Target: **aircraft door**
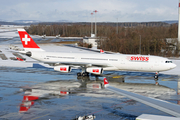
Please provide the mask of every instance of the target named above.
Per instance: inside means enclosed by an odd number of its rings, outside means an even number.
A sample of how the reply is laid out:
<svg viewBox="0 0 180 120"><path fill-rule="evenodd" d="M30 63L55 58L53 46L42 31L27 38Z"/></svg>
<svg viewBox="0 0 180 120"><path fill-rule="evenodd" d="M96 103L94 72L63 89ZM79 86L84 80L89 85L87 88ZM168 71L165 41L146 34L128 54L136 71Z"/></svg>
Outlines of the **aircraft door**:
<svg viewBox="0 0 180 120"><path fill-rule="evenodd" d="M120 68L118 68L124 70L125 68L125 63L124 59L119 59L120 63Z"/></svg>

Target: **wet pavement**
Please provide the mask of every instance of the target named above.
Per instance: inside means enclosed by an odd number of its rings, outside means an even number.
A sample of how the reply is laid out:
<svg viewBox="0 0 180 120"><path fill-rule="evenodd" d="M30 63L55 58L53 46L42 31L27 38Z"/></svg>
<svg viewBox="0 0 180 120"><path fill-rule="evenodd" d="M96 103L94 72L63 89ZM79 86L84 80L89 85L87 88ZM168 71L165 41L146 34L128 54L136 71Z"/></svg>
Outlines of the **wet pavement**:
<svg viewBox="0 0 180 120"><path fill-rule="evenodd" d="M29 119L34 120L48 119L55 120L71 120L78 116L82 116L91 114L95 115L97 120L121 120L119 119L128 120L134 120L138 116L142 114L148 114L161 115L170 116L165 113L143 104L135 101L131 99L124 97L103 89L102 83L103 77L99 77L98 81L94 76L90 76L90 78L77 78L76 74L81 71L76 69L69 73L61 73L56 71L52 68L37 68L28 67L28 65L23 65L21 62L21 67L0 67L0 120L12 119L29 120ZM176 95L178 78L180 79L178 75L171 75L159 74L159 86L155 86L154 73L133 72L116 71L111 72L104 72L107 76L112 75L117 76L122 76L126 83L119 83L117 80L109 81L112 86L132 92L140 94L148 97L152 97L168 101L176 104L179 103L180 97ZM8 48L4 48L3 45L8 46L11 44L15 44L16 45L20 44L20 40L16 31L16 37L10 38L0 38L0 43L3 50ZM60 42L60 39L54 39L50 38L42 39L41 37L33 36L34 40L39 43ZM4 61L0 59L1 64L13 64L13 61L9 60ZM44 45L47 49L52 51L55 47L50 46L47 44ZM63 49L59 49L59 46L56 46L56 50L64 50L65 46ZM18 66L20 64L14 63ZM7 52L5 55L9 55ZM4 37L9 36L9 34ZM2 55L4 51L0 54Z"/></svg>
<svg viewBox="0 0 180 120"><path fill-rule="evenodd" d="M75 69L70 73L61 73L57 72L52 69L43 68L29 68L7 67L0 67L0 119L30 119L34 120L38 119L65 120L69 120L73 119L77 116L81 116L85 115L94 114L97 120L111 120L109 119L117 120L122 119L126 120L129 119L134 120L138 116L144 113L147 114L163 115L170 116L165 113L143 104L103 89L104 88L100 89L98 85L102 86L100 85L104 77L100 77L96 82L96 78L91 75L89 79L83 78L77 78L76 73L80 71ZM160 86L156 86L152 76L155 75L151 73L131 72L105 72L105 74L110 74L123 75L126 83L119 83L115 81L110 81L110 85L126 90L150 97L159 98L177 104L179 98L176 94L178 76L175 76L160 74L159 78L159 82ZM27 96L34 96L30 97Z"/></svg>

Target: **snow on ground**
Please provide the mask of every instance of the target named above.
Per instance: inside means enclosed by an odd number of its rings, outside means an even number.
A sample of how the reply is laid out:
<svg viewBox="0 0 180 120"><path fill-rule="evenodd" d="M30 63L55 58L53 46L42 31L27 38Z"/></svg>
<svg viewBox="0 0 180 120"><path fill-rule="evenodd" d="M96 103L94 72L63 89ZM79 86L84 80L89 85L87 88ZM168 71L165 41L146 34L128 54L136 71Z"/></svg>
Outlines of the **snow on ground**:
<svg viewBox="0 0 180 120"><path fill-rule="evenodd" d="M18 37L19 36L16 30L18 29L16 28L24 28L24 26L16 26L10 25L12 26L6 25L2 26L0 26L0 38L9 38Z"/></svg>
<svg viewBox="0 0 180 120"><path fill-rule="evenodd" d="M24 28L26 26L16 25L1 25L0 28L0 30L14 30L18 28Z"/></svg>
<svg viewBox="0 0 180 120"><path fill-rule="evenodd" d="M12 32L14 31L10 32L6 32L0 33L0 38L9 38L18 37L19 36L17 32Z"/></svg>

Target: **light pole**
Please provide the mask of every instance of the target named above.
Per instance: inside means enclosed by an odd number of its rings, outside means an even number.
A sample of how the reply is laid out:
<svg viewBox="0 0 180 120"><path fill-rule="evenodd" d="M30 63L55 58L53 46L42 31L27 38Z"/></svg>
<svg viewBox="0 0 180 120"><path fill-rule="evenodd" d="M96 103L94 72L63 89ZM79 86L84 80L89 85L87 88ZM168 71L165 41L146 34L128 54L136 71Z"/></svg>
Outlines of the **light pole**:
<svg viewBox="0 0 180 120"><path fill-rule="evenodd" d="M91 36L93 33L93 13L91 13Z"/></svg>
<svg viewBox="0 0 180 120"><path fill-rule="evenodd" d="M118 33L118 17L117 19L117 35Z"/></svg>
<svg viewBox="0 0 180 120"><path fill-rule="evenodd" d="M139 35L140 37L140 41L139 50L139 54L141 54L141 35Z"/></svg>
<svg viewBox="0 0 180 120"><path fill-rule="evenodd" d="M95 11L95 37L97 36L97 32L96 19L96 13L99 11L95 10L94 13Z"/></svg>

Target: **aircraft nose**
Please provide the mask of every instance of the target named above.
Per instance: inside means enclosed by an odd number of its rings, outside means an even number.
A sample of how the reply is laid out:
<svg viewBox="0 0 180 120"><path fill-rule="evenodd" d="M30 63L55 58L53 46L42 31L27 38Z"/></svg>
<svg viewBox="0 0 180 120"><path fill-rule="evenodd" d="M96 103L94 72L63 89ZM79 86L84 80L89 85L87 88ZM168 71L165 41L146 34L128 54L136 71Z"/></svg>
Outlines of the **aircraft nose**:
<svg viewBox="0 0 180 120"><path fill-rule="evenodd" d="M171 69L172 69L176 67L177 65L173 63L172 62Z"/></svg>

